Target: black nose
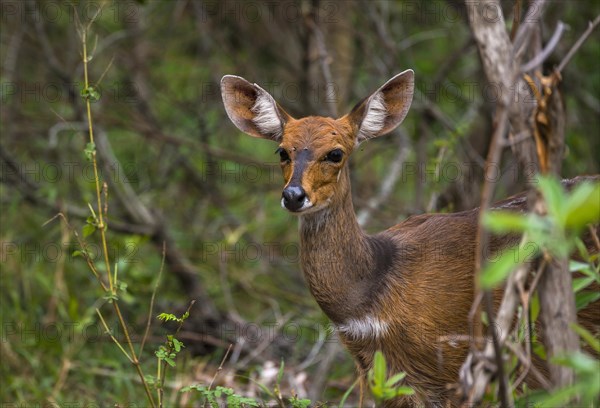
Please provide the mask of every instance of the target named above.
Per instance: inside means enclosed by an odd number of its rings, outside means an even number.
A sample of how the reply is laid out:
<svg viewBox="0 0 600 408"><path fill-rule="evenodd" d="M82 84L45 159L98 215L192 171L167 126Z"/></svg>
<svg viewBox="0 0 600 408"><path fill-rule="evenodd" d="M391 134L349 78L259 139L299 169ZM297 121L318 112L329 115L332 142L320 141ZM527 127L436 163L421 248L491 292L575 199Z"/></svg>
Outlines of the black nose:
<svg viewBox="0 0 600 408"><path fill-rule="evenodd" d="M282 196L284 205L288 210L293 211L297 211L304 205L306 194L303 188L299 186L289 186L283 190Z"/></svg>

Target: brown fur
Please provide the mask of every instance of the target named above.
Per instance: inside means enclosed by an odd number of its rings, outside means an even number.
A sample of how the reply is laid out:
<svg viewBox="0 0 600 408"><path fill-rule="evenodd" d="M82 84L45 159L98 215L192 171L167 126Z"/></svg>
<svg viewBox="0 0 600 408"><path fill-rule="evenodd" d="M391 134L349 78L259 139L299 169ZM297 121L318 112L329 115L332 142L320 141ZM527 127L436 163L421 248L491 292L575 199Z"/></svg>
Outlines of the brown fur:
<svg viewBox="0 0 600 408"><path fill-rule="evenodd" d="M468 352L468 314L473 301L475 240L479 210L450 214L426 214L412 217L376 236L391 241L399 254L385 272L385 276L378 276L382 272L372 267L377 263L365 242L370 238L362 233L355 219L349 191L345 191L345 197L337 206L331 205L322 212L303 216L300 227L303 270L310 290L322 309L334 323L342 323L349 318L373 314L390 324L387 335L375 340L355 339L341 334L339 338L356 360L363 376L371 366L375 350L383 350L392 372L407 372L406 382L417 391L416 397L404 401L410 406L417 402L432 406L438 403L457 403L455 394L447 388L458 381L458 372ZM584 326L596 333L600 327L600 303L596 302L578 315ZM518 242L519 236L492 236L489 253L495 253ZM496 204L495 206L517 211L524 210L526 202L523 194ZM371 291L368 284L380 279L384 280L377 291ZM389 406L403 406L401 401L392 401ZM531 386L538 385L533 377L527 379ZM341 184L349 186L346 172ZM498 290L495 297L498 305L502 291ZM544 366L538 366L543 373L547 370Z"/></svg>
<svg viewBox="0 0 600 408"><path fill-rule="evenodd" d="M459 369L468 351L468 314L474 298L474 267L478 209L454 214L428 214L411 217L399 224L373 236L363 233L356 219L351 198L348 159L357 144L361 130L366 138L379 136L395 128L404 118L412 97L413 71L406 71L390 80L376 92L388 110L379 127L372 119L367 133L362 127L369 110L370 97L361 102L350 114L338 119L315 117L293 119L277 105L277 117L281 122L281 131L262 135L253 122L253 95L262 93L261 89L238 77L224 77L222 84L226 109L233 122L242 130L252 135L276 140L290 157L281 164L286 187L293 182L303 188L312 207L299 213L302 267L309 289L321 308L338 328L353 320L369 318L387 325L378 336L360 336L341 330L338 336L356 361L362 376L371 368L375 351L383 350L391 372L407 372L406 383L415 389L416 396L389 401L387 406L447 406L458 402L447 386L457 382ZM584 325L596 333L600 327L600 301L579 315ZM491 236L488 253L492 256L518 242L519 236ZM494 207L517 211L526 210L526 200L523 194L497 203ZM345 152L339 164L325 159L334 148ZM237 102L230 95L245 95ZM495 294L497 304L502 293L499 289ZM569 188L579 180L564 182Z"/></svg>

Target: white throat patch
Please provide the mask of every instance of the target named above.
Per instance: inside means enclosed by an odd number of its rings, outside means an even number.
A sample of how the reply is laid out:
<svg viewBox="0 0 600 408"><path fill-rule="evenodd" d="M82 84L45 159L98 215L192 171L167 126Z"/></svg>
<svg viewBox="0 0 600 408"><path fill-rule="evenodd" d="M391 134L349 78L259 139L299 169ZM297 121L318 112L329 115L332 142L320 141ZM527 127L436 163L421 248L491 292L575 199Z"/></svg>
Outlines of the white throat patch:
<svg viewBox="0 0 600 408"><path fill-rule="evenodd" d="M347 336L360 339L373 339L378 338L386 334L389 326L390 325L386 322L372 316L368 315L360 319L350 319L342 324L336 325L337 330Z"/></svg>

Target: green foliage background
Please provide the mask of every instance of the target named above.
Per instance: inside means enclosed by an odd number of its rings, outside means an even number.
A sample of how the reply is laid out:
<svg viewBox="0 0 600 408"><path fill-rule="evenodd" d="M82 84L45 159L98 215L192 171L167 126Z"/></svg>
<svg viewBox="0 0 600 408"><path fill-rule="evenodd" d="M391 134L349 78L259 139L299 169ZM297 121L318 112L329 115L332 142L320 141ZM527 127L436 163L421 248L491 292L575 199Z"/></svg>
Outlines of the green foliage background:
<svg viewBox="0 0 600 408"><path fill-rule="evenodd" d="M106 135L121 166L103 173L103 178L126 184L165 226L178 250L190 260L219 320L238 316L244 321L264 325L285 321L303 328L293 342L282 348L277 341L236 369L240 392L249 388L247 377L256 378L268 360L284 359L290 376L309 355L328 323L305 288L299 269L296 220L279 206L281 183L274 144L244 136L229 122L222 107L218 86L222 74L238 74L267 88L292 115L328 114L323 76L314 37L304 20L312 13L324 35L337 92L336 106L341 115L394 74L408 68L415 69L417 91L412 109L401 129L388 137L362 145L353 158L353 195L359 211L378 190L401 146L409 149L405 167L393 192L373 213L366 230L373 231L393 224L414 213L471 208L477 204L482 177L479 162L485 155L490 136L493 101L488 97L476 49L470 35L462 3L453 1L217 2L148 0L140 2L106 2L93 28L91 75L101 95L92 107L96 126ZM84 155L87 139L81 90L83 74L75 18L91 18L100 2L28 2L8 1L2 3L2 119L0 124L2 163L0 224L2 351L0 398L1 403L54 401L111 404L143 401L143 395L128 364L98 326L94 310L103 301L81 257L74 257L75 241L61 221L44 224L61 210L81 232L88 203L95 203L91 169ZM563 168L564 176L598 172L600 165L600 42L596 31L563 72L563 94L567 109L567 152ZM149 301L161 263L160 244L143 224L132 218L109 187L109 232L111 260L119 264L119 276L129 285L121 300L135 332L141 333L146 322ZM172 387L210 380L230 340L218 322L192 324L182 335L187 348L181 352ZM593 1L552 2L543 21L543 37L548 39L559 19L570 26L545 67L556 65L600 10L600 4ZM343 351L334 355L318 400L338 400L353 382L353 365ZM156 311L184 311L191 298L172 270L168 268L157 295ZM504 196L522 189L524 175L507 149L497 195ZM155 322L148 350L158 348L165 329ZM315 376L324 357L325 347L316 359L301 370ZM413 172L419 166L442 169L440 177ZM468 162L469 173L444 173ZM129 233L110 228L118 224L129 226ZM505 2L505 16L511 16L512 2ZM207 326L219 328L203 338Z"/></svg>

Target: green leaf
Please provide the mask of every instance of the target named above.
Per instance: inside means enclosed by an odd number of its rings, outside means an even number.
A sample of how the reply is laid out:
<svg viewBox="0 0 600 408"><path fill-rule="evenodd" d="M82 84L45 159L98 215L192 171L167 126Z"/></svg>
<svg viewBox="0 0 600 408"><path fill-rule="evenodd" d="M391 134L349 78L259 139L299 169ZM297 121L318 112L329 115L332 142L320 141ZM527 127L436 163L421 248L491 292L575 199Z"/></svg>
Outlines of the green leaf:
<svg viewBox="0 0 600 408"><path fill-rule="evenodd" d="M577 278L573 279L573 290L575 293L579 292L587 287L596 280L595 279L594 277L585 277L583 278Z"/></svg>
<svg viewBox="0 0 600 408"><path fill-rule="evenodd" d="M88 161L92 161L92 157L96 150L95 144L93 143L87 143L85 150L84 148L84 153ZM88 218L88 223L89 221L89 216Z"/></svg>
<svg viewBox="0 0 600 408"><path fill-rule="evenodd" d="M413 395L415 391L410 387L405 386L401 386L396 389L396 396L409 395Z"/></svg>
<svg viewBox="0 0 600 408"><path fill-rule="evenodd" d="M557 221L560 226L564 226L564 215L562 210L565 206L566 200L565 194L559 181L552 177L540 176L538 180L539 182L539 188L544 198L549 215Z"/></svg>
<svg viewBox="0 0 600 408"><path fill-rule="evenodd" d="M307 399L300 399L296 396L294 396L288 401L290 401L292 408L307 408L310 406L311 400Z"/></svg>
<svg viewBox="0 0 600 408"><path fill-rule="evenodd" d="M480 276L480 283L483 289L491 289L497 286L514 270L525 261L528 256L532 255L525 250L525 247L515 246L515 247L504 249L497 258L487 263L482 270Z"/></svg>
<svg viewBox="0 0 600 408"><path fill-rule="evenodd" d="M582 228L591 223L594 224L600 222L600 183L590 184L592 183L582 183L576 187L567 199L564 211L565 215L565 226L577 230Z"/></svg>
<svg viewBox="0 0 600 408"><path fill-rule="evenodd" d="M550 394L545 397L540 399L536 401L534 406L542 408L552 408L565 406L568 402L572 400L577 394L577 389L574 387L566 387Z"/></svg>
<svg viewBox="0 0 600 408"><path fill-rule="evenodd" d="M505 211L491 211L485 213L483 217L483 225L490 230L497 233L518 232L523 232L529 229L529 225L530 223L527 215Z"/></svg>
<svg viewBox="0 0 600 408"><path fill-rule="evenodd" d="M575 298L576 308L578 311L582 309L599 299L600 299L600 292L583 291L585 292L580 292L576 294Z"/></svg>
<svg viewBox="0 0 600 408"><path fill-rule="evenodd" d="M144 375L144 380L151 386L155 385L157 383L157 379L155 376L149 375Z"/></svg>
<svg viewBox="0 0 600 408"><path fill-rule="evenodd" d="M538 341L533 343L533 352L541 358L541 359L546 360L547 356L545 347L542 342Z"/></svg>
<svg viewBox="0 0 600 408"><path fill-rule="evenodd" d="M82 89L80 93L83 98L89 100L93 102L98 101L100 98L100 94L98 90L93 86L89 86L86 88Z"/></svg>
<svg viewBox="0 0 600 408"><path fill-rule="evenodd" d="M575 240L575 244L578 250L581 257L581 259L585 260L586 262L590 262L590 255L585 245L581 239L580 237L576 237Z"/></svg>
<svg viewBox="0 0 600 408"><path fill-rule="evenodd" d="M594 373L597 369L597 363L595 359L583 353L579 352L575 352L568 355L562 356L558 356L551 359L553 363L572 368L581 373L582 372Z"/></svg>
<svg viewBox="0 0 600 408"><path fill-rule="evenodd" d="M93 234L96 230L96 226L91 224L85 224L82 228L82 234L84 238L85 238Z"/></svg>
<svg viewBox="0 0 600 408"><path fill-rule="evenodd" d="M590 265L589 264L573 260L569 260L569 271L572 272L577 272L584 271L590 269Z"/></svg>
<svg viewBox="0 0 600 408"><path fill-rule="evenodd" d="M178 319L175 315L168 313L159 313L161 314L157 315L157 319L167 322L170 321L178 321Z"/></svg>
<svg viewBox="0 0 600 408"><path fill-rule="evenodd" d="M107 300L110 304L111 303L114 301L118 301L118 299L119 299L117 295L113 293L106 294L108 295L103 296L103 299Z"/></svg>
<svg viewBox="0 0 600 408"><path fill-rule="evenodd" d="M175 367L176 365L175 361L171 358L170 357L166 357L165 356L164 361L172 367Z"/></svg>
<svg viewBox="0 0 600 408"><path fill-rule="evenodd" d="M173 346L176 353L180 352L181 348L185 347L183 343L177 339L175 337L173 340Z"/></svg>
<svg viewBox="0 0 600 408"><path fill-rule="evenodd" d="M181 388L179 392L181 393L193 391L202 391L206 390L206 387L204 385L198 384L194 384Z"/></svg>
<svg viewBox="0 0 600 408"><path fill-rule="evenodd" d="M387 387L393 387L399 382L406 377L406 373L402 372L395 375L388 379L386 383L385 383Z"/></svg>
<svg viewBox="0 0 600 408"><path fill-rule="evenodd" d="M583 327L576 324L572 322L571 327L589 346L598 353L600 353L600 339L596 337L590 332Z"/></svg>
<svg viewBox="0 0 600 408"><path fill-rule="evenodd" d="M117 285L119 291L126 291L128 287L128 284L126 282L120 281L119 281Z"/></svg>
<svg viewBox="0 0 600 408"><path fill-rule="evenodd" d="M352 385L344 394L342 397L338 406L338 408L344 408L347 399L350 395L360 380L361 379L357 379Z"/></svg>
<svg viewBox="0 0 600 408"><path fill-rule="evenodd" d="M387 373L386 362L383 353L380 351L375 352L373 368L374 378L374 382L381 385L385 384L386 378L386 371Z"/></svg>
<svg viewBox="0 0 600 408"><path fill-rule="evenodd" d="M284 362L283 358L282 358L280 366L277 377L277 383L275 384L280 384L283 377L284 371Z"/></svg>

